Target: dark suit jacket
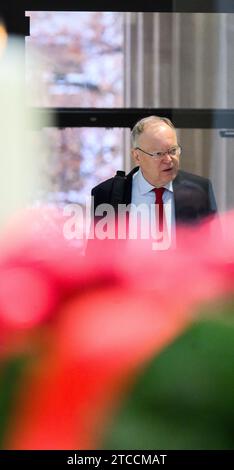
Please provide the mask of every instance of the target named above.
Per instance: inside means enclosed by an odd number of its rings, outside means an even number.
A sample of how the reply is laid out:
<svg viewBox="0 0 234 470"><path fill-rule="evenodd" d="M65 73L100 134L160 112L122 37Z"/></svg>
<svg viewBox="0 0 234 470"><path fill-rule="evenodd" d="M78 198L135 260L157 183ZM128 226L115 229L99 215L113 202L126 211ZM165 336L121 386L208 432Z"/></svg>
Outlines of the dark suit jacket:
<svg viewBox="0 0 234 470"><path fill-rule="evenodd" d="M217 212L217 208L212 185L209 179L188 173L180 170L173 182L173 186L175 205L175 212L176 222L189 224L198 222L206 217L214 214ZM94 213L97 206L103 203L111 204L112 193L114 178L110 178L93 188L92 192L93 200L93 207ZM136 166L125 178L123 197L122 203L127 205L131 203L132 185L132 180L133 174L140 169Z"/></svg>

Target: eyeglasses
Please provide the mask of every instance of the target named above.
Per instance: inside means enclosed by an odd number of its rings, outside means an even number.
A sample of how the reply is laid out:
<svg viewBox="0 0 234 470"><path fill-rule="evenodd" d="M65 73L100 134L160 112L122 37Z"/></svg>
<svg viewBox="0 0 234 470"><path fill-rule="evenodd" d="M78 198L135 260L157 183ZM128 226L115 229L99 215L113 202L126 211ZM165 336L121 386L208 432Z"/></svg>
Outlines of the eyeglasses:
<svg viewBox="0 0 234 470"><path fill-rule="evenodd" d="M171 157L175 156L179 156L181 153L182 149L180 145L177 145L173 147L164 152L155 152L151 153L147 152L142 149L138 147L134 148L137 150L139 150L144 153L154 158L158 158L159 159L163 157L163 156L168 154Z"/></svg>

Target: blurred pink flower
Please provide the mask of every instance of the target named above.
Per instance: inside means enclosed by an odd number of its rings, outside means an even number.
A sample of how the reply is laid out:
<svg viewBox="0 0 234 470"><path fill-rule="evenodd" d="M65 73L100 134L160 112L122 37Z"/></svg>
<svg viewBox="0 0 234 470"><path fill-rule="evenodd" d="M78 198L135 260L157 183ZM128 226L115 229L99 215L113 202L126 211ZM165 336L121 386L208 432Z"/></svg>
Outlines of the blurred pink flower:
<svg viewBox="0 0 234 470"><path fill-rule="evenodd" d="M25 368L23 385L14 405L14 411L9 419L9 428L5 441L6 447L16 449L49 449L94 448L100 445L102 433L114 408L140 368L154 355L166 346L198 316L197 309L204 302L212 301L233 292L234 268L234 240L228 235L224 246L220 238L220 220L213 220L195 228L181 228L177 234L178 248L164 253L152 252L151 244L138 241L119 250L119 245L98 242L92 257L80 257L75 248L68 245L61 235L49 230L49 237L40 238L40 232L35 236L28 234L18 238L15 246L5 252L0 274L6 287L0 289L0 317L5 326L5 343L14 325L14 342L28 329L23 344L26 351L28 343L36 354L30 364ZM234 213L223 216L222 224L232 228L234 224ZM15 300L11 298L12 290L16 292ZM18 348L13 348L15 354Z"/></svg>

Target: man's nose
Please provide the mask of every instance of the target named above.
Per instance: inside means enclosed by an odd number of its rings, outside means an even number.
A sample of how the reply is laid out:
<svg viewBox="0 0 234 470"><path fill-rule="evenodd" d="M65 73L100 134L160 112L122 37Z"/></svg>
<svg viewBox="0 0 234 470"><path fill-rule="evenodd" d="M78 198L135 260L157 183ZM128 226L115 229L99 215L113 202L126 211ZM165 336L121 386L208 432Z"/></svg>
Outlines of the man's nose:
<svg viewBox="0 0 234 470"><path fill-rule="evenodd" d="M164 152L163 157L162 156L163 161L171 161L172 160L172 156L170 155L169 151L165 151L167 152Z"/></svg>

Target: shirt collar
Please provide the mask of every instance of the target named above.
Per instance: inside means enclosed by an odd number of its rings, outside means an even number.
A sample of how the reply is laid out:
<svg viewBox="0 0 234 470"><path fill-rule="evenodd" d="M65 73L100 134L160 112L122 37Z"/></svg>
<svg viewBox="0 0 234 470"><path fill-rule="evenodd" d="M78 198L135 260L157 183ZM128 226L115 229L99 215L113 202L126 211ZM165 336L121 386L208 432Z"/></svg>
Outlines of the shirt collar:
<svg viewBox="0 0 234 470"><path fill-rule="evenodd" d="M136 179L136 182L138 186L141 195L142 195L146 194L154 189L155 187L148 182L144 177L140 168L133 176L134 179ZM163 187L168 190L172 192L173 192L173 185L171 180L170 182L164 185Z"/></svg>

